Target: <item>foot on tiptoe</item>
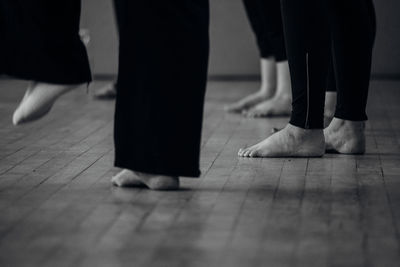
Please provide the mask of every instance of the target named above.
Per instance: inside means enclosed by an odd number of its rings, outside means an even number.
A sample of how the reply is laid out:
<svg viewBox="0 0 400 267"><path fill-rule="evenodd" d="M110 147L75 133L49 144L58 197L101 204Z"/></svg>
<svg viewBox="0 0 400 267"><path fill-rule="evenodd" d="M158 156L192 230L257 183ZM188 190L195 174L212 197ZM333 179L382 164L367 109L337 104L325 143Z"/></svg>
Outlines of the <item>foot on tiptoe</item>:
<svg viewBox="0 0 400 267"><path fill-rule="evenodd" d="M331 122L328 127L324 129L324 133L326 145L326 152L333 152L345 154L361 154L365 153L366 142L365 133L365 121L352 121L335 118Z"/></svg>
<svg viewBox="0 0 400 267"><path fill-rule="evenodd" d="M154 175L140 172L138 172L125 169L112 177L111 181L115 186L124 187L133 187L146 186L153 190L174 190L179 189L180 182L178 177L158 175Z"/></svg>
<svg viewBox="0 0 400 267"><path fill-rule="evenodd" d="M322 129L303 129L290 124L288 124L285 128L279 131L257 144L248 148L240 149L238 155L242 157L321 157L325 151L325 143Z"/></svg>
<svg viewBox="0 0 400 267"><path fill-rule="evenodd" d="M28 88L26 92L24 97L20 103L18 107L14 112L13 117L13 124L17 125L39 119L44 116L49 112L53 105L56 100L62 95L73 89L78 88L78 85L63 85L43 83L32 83Z"/></svg>

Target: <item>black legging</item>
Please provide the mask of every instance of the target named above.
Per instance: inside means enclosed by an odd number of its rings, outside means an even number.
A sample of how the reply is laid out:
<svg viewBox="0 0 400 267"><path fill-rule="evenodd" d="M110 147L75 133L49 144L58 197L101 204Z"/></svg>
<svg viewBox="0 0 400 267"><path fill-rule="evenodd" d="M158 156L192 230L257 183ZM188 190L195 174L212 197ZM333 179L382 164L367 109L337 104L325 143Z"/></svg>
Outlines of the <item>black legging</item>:
<svg viewBox="0 0 400 267"><path fill-rule="evenodd" d="M253 30L255 34L258 47L262 58L274 57L278 62L287 60L284 37L283 34L283 29L281 13L280 0L243 0L246 12Z"/></svg>
<svg viewBox="0 0 400 267"><path fill-rule="evenodd" d="M274 57L279 62L288 60L287 59L281 13L281 7L280 0L243 0L245 8L250 24L255 35L261 58ZM334 75L333 64L331 59L328 76L327 78L326 91L332 92L336 92L336 83Z"/></svg>
<svg viewBox="0 0 400 267"><path fill-rule="evenodd" d="M371 66L372 50L375 34L375 18L372 0L281 0L287 50L291 72L293 101L292 113L290 123L301 128L318 129L323 127L324 95L332 50L333 66L338 96L335 117L346 120L359 121L367 120L366 109Z"/></svg>

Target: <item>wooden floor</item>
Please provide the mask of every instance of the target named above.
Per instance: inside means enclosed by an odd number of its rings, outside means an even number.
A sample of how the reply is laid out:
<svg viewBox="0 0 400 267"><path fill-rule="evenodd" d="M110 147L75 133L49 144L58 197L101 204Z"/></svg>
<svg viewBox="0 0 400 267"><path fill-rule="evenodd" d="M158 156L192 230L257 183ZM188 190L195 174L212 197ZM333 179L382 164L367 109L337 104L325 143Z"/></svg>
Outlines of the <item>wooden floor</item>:
<svg viewBox="0 0 400 267"><path fill-rule="evenodd" d="M373 82L370 96L369 109L370 120L367 126L367 154L363 156L329 155L316 159L239 159L236 154L239 148L253 143L269 135L272 128L284 126L288 118L268 119L245 119L238 115L227 115L222 110L223 105L257 88L256 82L210 82L206 104L201 163L203 175L200 179L182 179L183 189L175 192L155 192L144 189L124 189L112 187L109 179L117 170L112 167L113 157L112 127L113 102L93 101L84 89L71 93L60 100L49 115L39 122L17 127L11 126L11 114L24 90L25 83L2 79L0 89L0 266L165 266L169 267L216 266L293 266L316 267L333 266L394 267L400 265L400 82ZM94 83L91 88L97 88L101 83Z"/></svg>

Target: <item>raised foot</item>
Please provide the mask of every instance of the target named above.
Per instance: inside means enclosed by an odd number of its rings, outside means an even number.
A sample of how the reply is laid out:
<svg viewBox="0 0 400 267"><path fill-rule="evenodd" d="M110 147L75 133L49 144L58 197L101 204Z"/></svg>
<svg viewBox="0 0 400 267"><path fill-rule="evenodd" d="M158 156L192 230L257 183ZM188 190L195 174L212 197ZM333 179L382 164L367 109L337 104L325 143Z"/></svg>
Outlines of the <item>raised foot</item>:
<svg viewBox="0 0 400 267"><path fill-rule="evenodd" d="M273 91L271 90L259 90L259 91L244 98L234 103L227 105L224 107L225 111L235 113L241 113L259 103L271 97L269 92L267 91Z"/></svg>
<svg viewBox="0 0 400 267"><path fill-rule="evenodd" d="M33 121L41 118L47 114L51 109L54 103L60 96L69 91L73 89L77 88L78 85L62 85L43 83L32 83L28 88L26 92L24 97L18 107L14 112L13 117L13 124L16 125Z"/></svg>
<svg viewBox="0 0 400 267"><path fill-rule="evenodd" d="M125 169L112 177L111 181L115 186L124 187L135 187L146 186L150 189L155 190L174 190L179 189L180 182L178 177L158 175L153 175L140 172L136 172Z"/></svg>
<svg viewBox="0 0 400 267"><path fill-rule="evenodd" d="M288 124L285 128L279 131L257 144L248 148L240 149L238 155L242 157L314 157L320 157L324 154L325 148L325 143L322 129L303 129L290 124Z"/></svg>
<svg viewBox="0 0 400 267"><path fill-rule="evenodd" d="M329 152L345 154L364 154L366 145L365 130L365 121L352 121L335 118L331 122L328 127L324 129L324 133L326 145L326 151Z"/></svg>
<svg viewBox="0 0 400 267"><path fill-rule="evenodd" d="M290 95L286 96L287 95L283 96L275 96L274 98L266 100L260 103L251 109L244 113L247 117L262 117L285 116L289 116L291 112L291 97Z"/></svg>

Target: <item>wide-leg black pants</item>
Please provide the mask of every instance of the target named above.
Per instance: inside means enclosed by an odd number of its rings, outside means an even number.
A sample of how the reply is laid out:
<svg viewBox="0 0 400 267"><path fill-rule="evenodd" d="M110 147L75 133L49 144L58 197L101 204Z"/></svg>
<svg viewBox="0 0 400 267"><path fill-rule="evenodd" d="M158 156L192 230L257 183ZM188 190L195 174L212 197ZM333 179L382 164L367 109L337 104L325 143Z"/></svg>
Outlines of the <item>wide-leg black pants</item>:
<svg viewBox="0 0 400 267"><path fill-rule="evenodd" d="M338 95L335 117L347 120L358 121L367 120L366 109L371 66L372 51L375 34L375 18L373 5L371 0L281 0L285 35L292 82L293 102L292 113L290 123L299 127L313 129L323 127L323 113L326 82L332 52L334 74Z"/></svg>
<svg viewBox="0 0 400 267"><path fill-rule="evenodd" d="M179 176L199 176L199 158L204 96L206 83L209 47L209 11L208 0L178 0L174 1L156 0L115 0L119 21L120 42L119 69L115 118L115 166L148 173Z"/></svg>
<svg viewBox="0 0 400 267"><path fill-rule="evenodd" d="M287 60L283 30L281 11L280 0L243 0L246 12L251 26L256 37L257 44L262 58L273 57L279 62Z"/></svg>
<svg viewBox="0 0 400 267"><path fill-rule="evenodd" d="M91 81L91 76L88 59L85 48L79 37L80 0L0 0L0 74L12 75L22 79L61 84L77 84Z"/></svg>
<svg viewBox="0 0 400 267"><path fill-rule="evenodd" d="M118 17L120 38L119 71L115 119L115 166L148 173L181 176L199 176L199 157L204 97L206 84L209 46L208 28L209 24L209 11L208 0L177 0L173 1L157 0L116 0L115 5ZM90 73L86 50L79 37L80 0L0 0L0 51L1 55L0 64L1 73L32 80L61 84L72 84L90 81Z"/></svg>

